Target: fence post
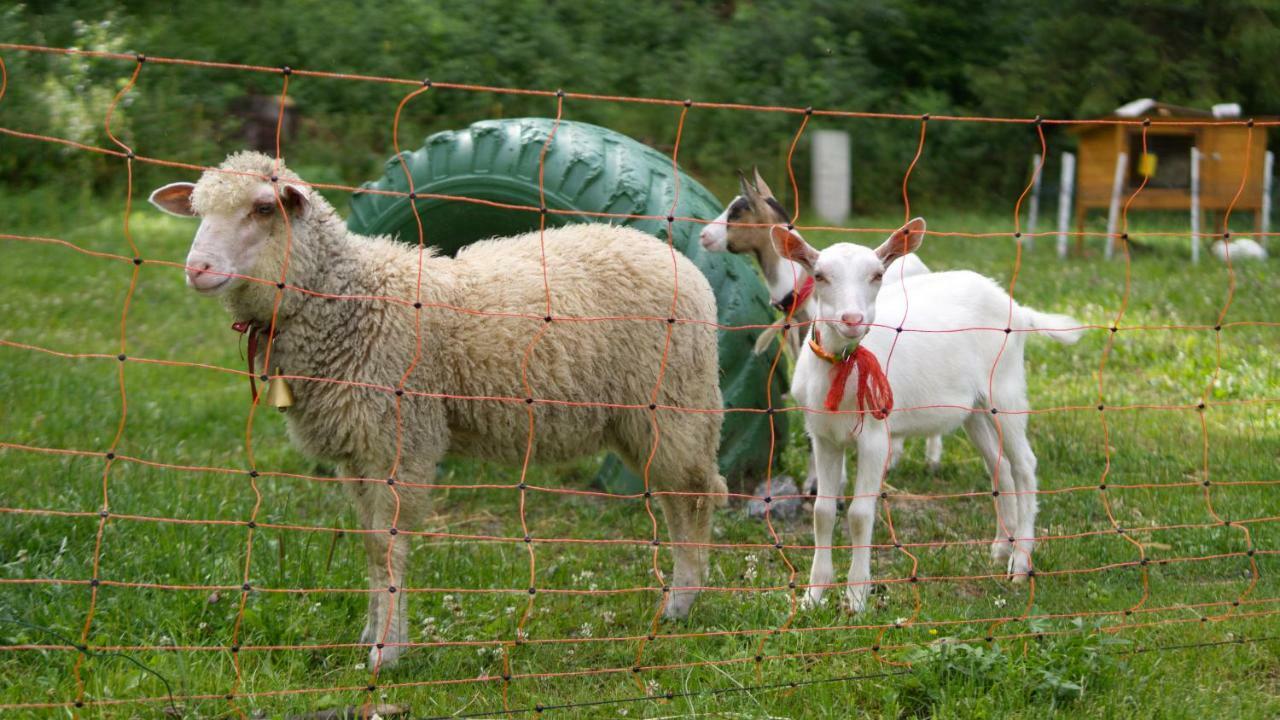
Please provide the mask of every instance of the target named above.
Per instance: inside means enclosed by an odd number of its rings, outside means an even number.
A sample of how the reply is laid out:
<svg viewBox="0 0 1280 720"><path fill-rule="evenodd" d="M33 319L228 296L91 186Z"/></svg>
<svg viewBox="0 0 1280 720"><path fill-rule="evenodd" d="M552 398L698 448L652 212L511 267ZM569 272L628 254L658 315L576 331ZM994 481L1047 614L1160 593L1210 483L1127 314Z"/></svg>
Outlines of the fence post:
<svg viewBox="0 0 1280 720"><path fill-rule="evenodd" d="M1120 211L1120 200L1124 184L1124 178L1127 167L1128 156L1126 152L1120 152L1117 156L1106 231L1107 235L1104 254L1105 259L1109 260L1113 257L1115 237Z"/></svg>
<svg viewBox="0 0 1280 720"><path fill-rule="evenodd" d="M1027 229L1024 234L1025 238L1024 244L1027 250L1034 249L1034 237L1038 221L1042 172L1041 171L1041 154L1033 154L1032 163L1033 182L1029 202Z"/></svg>
<svg viewBox="0 0 1280 720"><path fill-rule="evenodd" d="M1190 222L1191 234L1190 238L1191 260L1193 264L1198 263L1199 259L1200 242L1199 237L1200 229L1200 165L1201 153L1194 145L1190 150Z"/></svg>
<svg viewBox="0 0 1280 720"><path fill-rule="evenodd" d="M1071 153L1063 151L1058 204L1058 221L1057 254L1060 259L1066 259L1068 248L1068 233L1070 225L1076 157Z"/></svg>
<svg viewBox="0 0 1280 720"><path fill-rule="evenodd" d="M1270 224L1271 203L1274 161L1274 153L1269 150L1264 154L1262 195L1260 212L1261 216L1260 221L1261 243L1265 248L1268 243L1268 235Z"/></svg>

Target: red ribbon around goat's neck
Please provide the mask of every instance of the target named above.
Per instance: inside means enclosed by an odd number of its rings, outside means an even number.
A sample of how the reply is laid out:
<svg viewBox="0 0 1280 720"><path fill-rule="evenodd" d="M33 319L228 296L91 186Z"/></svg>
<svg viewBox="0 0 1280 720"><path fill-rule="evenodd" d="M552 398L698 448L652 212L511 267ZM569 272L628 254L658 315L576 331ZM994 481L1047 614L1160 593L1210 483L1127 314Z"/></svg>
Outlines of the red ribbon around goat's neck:
<svg viewBox="0 0 1280 720"><path fill-rule="evenodd" d="M783 301L787 321L790 321L798 309L802 307L812 294L814 287L814 279L809 275L790 295L791 299L790 307L786 307L786 300Z"/></svg>
<svg viewBox="0 0 1280 720"><path fill-rule="evenodd" d="M239 321L232 324L231 328L241 334L247 334L247 362L252 401L256 401L258 397L255 380L256 376L255 365L259 336L264 332L260 325L251 321Z"/></svg>
<svg viewBox="0 0 1280 720"><path fill-rule="evenodd" d="M820 331L814 327L814 338L809 341L810 348L818 357L833 365L831 383L824 407L832 412L838 410L843 398L846 385L850 375L856 367L858 373L856 394L857 408L862 411L869 412L877 419L885 419L893 406L893 395L888 379L874 354L861 345L846 347L839 356L831 353L822 348Z"/></svg>

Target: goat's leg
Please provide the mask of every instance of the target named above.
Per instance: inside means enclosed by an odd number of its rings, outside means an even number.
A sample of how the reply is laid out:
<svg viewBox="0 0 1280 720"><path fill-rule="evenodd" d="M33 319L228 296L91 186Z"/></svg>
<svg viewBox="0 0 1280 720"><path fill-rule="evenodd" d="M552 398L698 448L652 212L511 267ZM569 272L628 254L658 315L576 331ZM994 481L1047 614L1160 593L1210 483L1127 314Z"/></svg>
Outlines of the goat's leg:
<svg viewBox="0 0 1280 720"><path fill-rule="evenodd" d="M817 474L817 496L814 502L814 557L807 590L803 602L805 607L816 607L821 601L827 585L831 583L834 576L831 548L837 508L836 496L842 493L846 484L844 447L830 440L815 437L812 442Z"/></svg>
<svg viewBox="0 0 1280 720"><path fill-rule="evenodd" d="M844 605L849 612L858 613L864 610L871 587L871 576L870 563L876 504L881 488L885 459L889 449L889 438L882 425L867 422L858 439L858 453L853 498L849 503L847 513L851 545L853 550Z"/></svg>
<svg viewBox="0 0 1280 720"><path fill-rule="evenodd" d="M943 441L941 435L931 435L926 438L925 452L927 467L930 472L936 472L940 469L943 447Z"/></svg>
<svg viewBox="0 0 1280 720"><path fill-rule="evenodd" d="M1017 503L1018 507L1015 546L1009 558L1008 571L1015 582L1025 581L1031 568L1031 554L1035 545L1035 522L1038 510L1038 482L1036 476L1037 460L1026 436L1027 416L1010 414L1000 418L1005 451L1009 457L1017 490Z"/></svg>
<svg viewBox="0 0 1280 720"><path fill-rule="evenodd" d="M901 436L892 437L892 450L889 456L888 469L893 470L899 462L904 452L905 438Z"/></svg>
<svg viewBox="0 0 1280 720"><path fill-rule="evenodd" d="M1004 562L1011 555L1018 526L1019 513L1016 481L1008 458L1000 452L1000 441L995 427L991 419L984 413L973 413L964 423L966 434L982 457L993 479L994 489L999 491L996 506L997 511L995 537L991 545L991 555L996 561Z"/></svg>

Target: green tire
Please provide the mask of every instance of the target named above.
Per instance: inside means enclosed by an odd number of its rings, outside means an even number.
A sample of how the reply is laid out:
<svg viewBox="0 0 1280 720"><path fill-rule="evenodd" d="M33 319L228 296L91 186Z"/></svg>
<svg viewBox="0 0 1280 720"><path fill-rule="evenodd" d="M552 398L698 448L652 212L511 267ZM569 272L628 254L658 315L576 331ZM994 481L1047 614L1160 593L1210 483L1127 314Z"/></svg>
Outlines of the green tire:
<svg viewBox="0 0 1280 720"><path fill-rule="evenodd" d="M463 130L439 132L428 137L421 148L388 159L384 176L361 187L407 193L408 185L400 159L409 167L416 193L456 196L537 208L540 204L539 163L546 146L544 182L546 206L552 209L652 216L663 219L612 219L565 213L547 214L548 226L585 222L620 222L667 240L667 215L713 219L724 207L709 191L682 171L678 173L679 201L672 212L677 177L670 158L622 134L590 124L561 121L548 148L547 141L555 122L541 117L480 121ZM729 326L765 324L773 320L766 289L746 261L735 255L705 252L697 240L702 224L676 221L673 226L674 246L696 264L715 290L720 324ZM492 237L514 235L538 229L540 213L469 202L422 198L416 200L428 243L449 254L474 241ZM719 352L722 391L726 409L780 407L782 379L776 376L767 394L766 385L773 354L753 355L759 329L720 331ZM786 414L771 416L778 443L771 442L770 416L760 413L730 413L725 416L719 460L721 469L732 488L746 488L750 479L762 477L773 449L785 446ZM417 243L417 225L407 197L358 192L353 196L348 226L362 234L386 234ZM599 482L613 492L639 492L643 484L611 455L602 467Z"/></svg>

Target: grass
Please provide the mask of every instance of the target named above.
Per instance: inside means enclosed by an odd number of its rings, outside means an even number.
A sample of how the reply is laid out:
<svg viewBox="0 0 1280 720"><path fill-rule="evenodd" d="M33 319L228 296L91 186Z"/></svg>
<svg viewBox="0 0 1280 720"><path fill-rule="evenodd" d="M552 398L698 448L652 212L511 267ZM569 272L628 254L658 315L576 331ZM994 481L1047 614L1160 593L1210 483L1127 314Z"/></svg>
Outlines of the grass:
<svg viewBox="0 0 1280 720"><path fill-rule="evenodd" d="M1274 636L1275 617L1232 617L1275 609L1275 603L1195 609L1197 603L1280 598L1277 555L1249 557L1237 556L1148 566L1147 608L1174 608L1127 618L1120 613L1143 598L1142 571L1132 566L1038 578L1035 594L998 578L927 582L929 577L995 574L984 545L991 533L990 499L888 502L898 534L909 541L982 541L916 551L922 584L886 583L865 616L850 619L832 605L791 618L791 626L817 630L768 636L714 635L649 643L637 658L637 641L521 645L509 653L512 673L532 674L736 660L732 663L643 672L517 679L506 690L511 708L896 672L903 668L851 650L884 644L883 660L914 663L910 674L587 708L587 716L714 717L1272 717L1280 713L1280 641L1138 653L1136 647ZM1040 534L1063 535L1112 528L1098 484L1106 471L1110 509L1125 528L1189 524L1199 527L1131 533L1157 561L1246 551L1241 527L1201 527L1218 515L1238 521L1280 515L1276 486L1225 483L1280 480L1280 406L1258 403L1211 406L1205 414L1211 487L1176 485L1205 479L1200 415L1192 410L1108 410L1109 469L1097 410L1044 413L1032 419L1031 434L1046 492L1041 503ZM116 462L107 482L112 514L225 521L212 525L115 517L104 524L100 576L142 583L240 585L254 494L247 477ZM1227 299L1228 273L1211 258L1189 267L1183 241L1142 236L1160 222L1135 217L1133 235L1147 246L1132 257L1129 299L1103 375L1107 406L1195 404L1213 378L1219 346L1213 330L1131 330L1136 325L1214 325ZM87 656L80 670L90 699L164 696L163 675L177 695L224 694L236 684L236 661L228 650L241 593L102 587L89 630L89 646L213 646L205 651L145 650ZM0 246L0 338L66 352L115 354L132 265L85 256L63 247L5 240ZM175 464L244 469L247 395L242 378L209 370L125 362L128 416L117 453ZM115 359L71 359L0 345L0 442L101 451L109 446L122 416ZM175 269L143 263L128 313L128 355L243 367L222 309L188 293ZM1109 327L1125 299L1125 262L1102 262L1094 239L1089 257L1060 263L1042 238L1019 264L1015 296L1024 304ZM260 588L364 588L363 547L351 534L258 529L249 575ZM247 596L240 642L247 646L351 643L362 625L365 597L359 593L254 593ZM9 513L0 525L0 580L90 578L99 518ZM0 507L94 513L102 504L104 458L0 450ZM39 193L0 199L0 231L56 236L93 250L130 255L121 232L122 197L74 203ZM526 627L531 639L636 636L649 632L655 594L537 595ZM408 587L522 588L527 582L528 556L521 544L417 541ZM0 587L0 645L77 643L89 609L87 585L2 583ZM410 595L413 641L512 639L527 595L426 592ZM240 652L240 693L365 686L371 675L361 648ZM537 544L538 587L609 589L654 584L650 550L640 545ZM649 538L649 520L640 502L532 493L526 515L534 537ZM1041 408L1096 405L1106 330L1096 330L1072 348L1032 339L1028 353L1033 404ZM1221 371L1210 398L1242 401L1280 398L1280 328L1236 325L1220 332ZM263 476L260 523L353 528L356 520L342 492L329 483ZM75 650L0 650L0 704L74 700ZM789 621L790 592L705 593L688 624L661 626L661 634L774 629ZM509 490L442 490L429 530L519 537L517 495ZM888 480L896 488L924 494L981 491L991 486L975 453L958 436L948 439L942 471L929 474L916 444ZM501 676L502 651L465 645L415 650L379 684ZM362 689L181 702L187 717L288 713L348 706L368 698ZM378 690L377 695L426 716L503 708L501 681ZM1008 238L931 237L921 254L932 269L971 268L1009 283L1016 249ZM1136 546L1115 533L1042 542L1035 565L1044 571L1091 569L1138 559ZM787 584L783 552L744 548L714 552L710 585L767 587ZM1274 262L1238 268L1227 321L1276 321L1280 295ZM132 232L144 258L181 261L194 227L139 206L132 216ZM263 411L252 425L258 467L301 474L330 473L290 447L281 416ZM771 543L767 529L736 507L718 513L714 538L721 543ZM442 483L515 483L512 468L450 460ZM1008 219L978 212L940 212L928 217L935 230L1010 230ZM580 488L593 473L591 460L563 468L535 468L532 483ZM89 707L84 717L160 717L163 703ZM876 577L905 579L912 565L903 553L881 550L873 559ZM1280 525L1248 524L1255 549L1280 551ZM888 631L824 628L892 623L899 618L955 623ZM806 518L776 525L788 545L812 543ZM990 623L981 618L1108 611L1113 615ZM785 472L801 475L804 457L793 442L782 458ZM803 550L784 551L804 581L810 560ZM982 636L1039 633L1046 636L982 643ZM1098 630L1165 620L1184 621L1103 633ZM773 656L832 652L836 656L781 660ZM889 217L858 220L861 225L888 227ZM882 521L875 542L888 541Z"/></svg>

